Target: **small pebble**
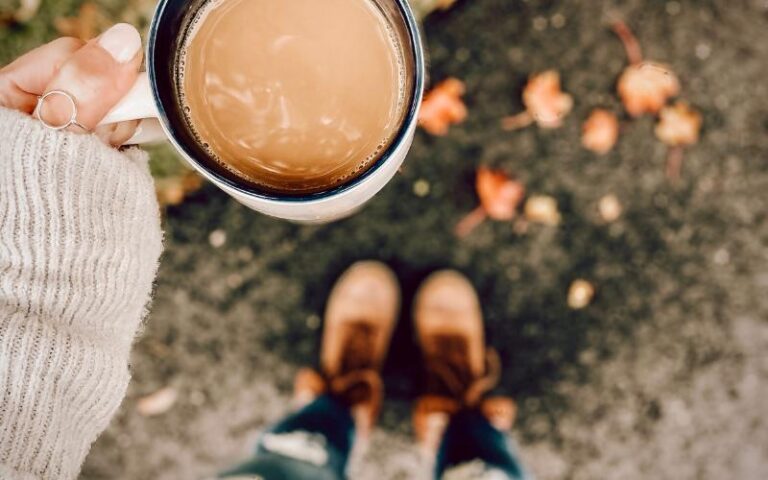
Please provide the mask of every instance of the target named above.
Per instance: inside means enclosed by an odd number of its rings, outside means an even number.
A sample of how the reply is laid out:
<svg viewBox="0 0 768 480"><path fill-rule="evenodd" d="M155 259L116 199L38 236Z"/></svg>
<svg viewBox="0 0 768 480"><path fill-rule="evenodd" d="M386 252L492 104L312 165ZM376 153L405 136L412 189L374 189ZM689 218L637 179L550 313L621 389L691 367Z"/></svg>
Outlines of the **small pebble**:
<svg viewBox="0 0 768 480"><path fill-rule="evenodd" d="M586 349L579 354L579 362L587 366L592 366L597 362L598 356L596 351L592 349Z"/></svg>
<svg viewBox="0 0 768 480"><path fill-rule="evenodd" d="M626 230L624 226L620 223L612 223L608 228L608 232L611 237L616 238L623 236Z"/></svg>
<svg viewBox="0 0 768 480"><path fill-rule="evenodd" d="M520 235L524 235L528 232L529 222L524 219L518 218L513 223L513 230L515 234Z"/></svg>
<svg viewBox="0 0 768 480"><path fill-rule="evenodd" d="M533 28L538 31L542 31L546 29L548 24L548 19L547 21L546 17L540 16L538 16L533 19Z"/></svg>
<svg viewBox="0 0 768 480"><path fill-rule="evenodd" d="M219 248L223 246L226 242L227 237L225 230L218 229L211 232L209 236L209 244L215 248Z"/></svg>
<svg viewBox="0 0 768 480"><path fill-rule="evenodd" d="M248 262L252 260L253 258L253 252L250 248L246 247L241 247L243 248L239 249L237 255L239 260L243 261L244 262Z"/></svg>
<svg viewBox="0 0 768 480"><path fill-rule="evenodd" d="M675 1L671 1L666 4L665 8L667 13L672 16L679 14L681 11L681 5L679 2Z"/></svg>
<svg viewBox="0 0 768 480"><path fill-rule="evenodd" d="M181 304L189 302L189 295L187 291L183 289L179 288L174 291L173 297L173 301L176 303Z"/></svg>
<svg viewBox="0 0 768 480"><path fill-rule="evenodd" d="M198 390L193 390L189 395L189 403L195 406L200 406L204 404L206 400L206 396L202 391Z"/></svg>
<svg viewBox="0 0 768 480"><path fill-rule="evenodd" d="M132 443L132 439L130 435L126 434L121 434L117 436L117 441L120 446L124 447L128 447L133 444Z"/></svg>
<svg viewBox="0 0 768 480"><path fill-rule="evenodd" d="M316 330L320 326L321 320L319 316L315 314L313 314L308 316L306 320L306 327L312 330Z"/></svg>
<svg viewBox="0 0 768 480"><path fill-rule="evenodd" d="M669 201L666 195L662 194L658 194L653 197L653 204L657 207L662 209L667 207L669 202Z"/></svg>
<svg viewBox="0 0 768 480"><path fill-rule="evenodd" d="M561 220L561 215L558 209L557 202L553 197L542 195L532 195L526 202L524 208L524 214L526 219L531 222L555 226L559 224Z"/></svg>
<svg viewBox="0 0 768 480"><path fill-rule="evenodd" d="M520 48L514 47L507 50L507 56L510 61L514 63L519 63L523 61L525 57L522 49Z"/></svg>
<svg viewBox="0 0 768 480"><path fill-rule="evenodd" d="M598 205L599 213L603 220L610 223L618 219L622 212L622 206L616 195L610 194L601 198Z"/></svg>
<svg viewBox="0 0 768 480"><path fill-rule="evenodd" d="M711 177L703 177L700 181L698 186L700 191L707 193L712 192L716 185L715 179Z"/></svg>
<svg viewBox="0 0 768 480"><path fill-rule="evenodd" d="M706 60L710 56L711 52L711 47L705 43L701 43L696 46L695 51L696 56L701 60Z"/></svg>
<svg viewBox="0 0 768 480"><path fill-rule="evenodd" d="M580 309L584 308L590 304L595 293L594 286L589 282L583 279L576 279L571 285L568 292L567 301L569 307L573 309Z"/></svg>
<svg viewBox="0 0 768 480"><path fill-rule="evenodd" d="M228 286L232 289L235 289L241 286L243 282L242 276L236 273L232 273L226 277L226 282Z"/></svg>
<svg viewBox="0 0 768 480"><path fill-rule="evenodd" d="M515 281L520 279L521 277L521 272L519 267L515 266L510 266L506 271L506 275L509 280Z"/></svg>
<svg viewBox="0 0 768 480"><path fill-rule="evenodd" d="M730 102L728 98L725 94L721 94L721 95L716 96L714 100L715 106L719 109L723 110L729 107L730 106Z"/></svg>
<svg viewBox="0 0 768 480"><path fill-rule="evenodd" d="M715 253L713 258L714 262L718 265L725 265L729 263L730 259L730 254L728 250L724 248L719 248Z"/></svg>
<svg viewBox="0 0 768 480"><path fill-rule="evenodd" d="M566 23L566 17L560 13L557 13L552 16L550 20L551 24L555 29L559 29L564 27Z"/></svg>
<svg viewBox="0 0 768 480"><path fill-rule="evenodd" d="M455 59L459 62L466 62L470 57L470 53L469 49L462 47L463 48L458 48L455 53Z"/></svg>
<svg viewBox="0 0 768 480"><path fill-rule="evenodd" d="M423 197L427 196L430 192L431 186L425 179L419 179L414 182L413 187L413 191L415 195L419 197Z"/></svg>
<svg viewBox="0 0 768 480"><path fill-rule="evenodd" d="M690 411L686 404L680 399L675 398L665 403L664 411L668 413L667 414L678 427L683 428L690 426L692 420Z"/></svg>

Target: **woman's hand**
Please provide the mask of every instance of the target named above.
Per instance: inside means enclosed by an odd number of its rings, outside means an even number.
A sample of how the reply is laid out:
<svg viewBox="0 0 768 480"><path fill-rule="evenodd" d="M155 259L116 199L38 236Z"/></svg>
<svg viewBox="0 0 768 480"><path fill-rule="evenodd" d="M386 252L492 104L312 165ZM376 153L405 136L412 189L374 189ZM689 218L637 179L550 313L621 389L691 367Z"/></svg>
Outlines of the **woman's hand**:
<svg viewBox="0 0 768 480"><path fill-rule="evenodd" d="M91 129L110 145L121 144L131 136L136 124L95 128L135 82L142 59L140 35L133 27L121 23L88 43L69 38L57 40L28 53L0 71L0 108L0 137L0 393L0 478L75 479L88 449L120 406L130 378L128 363L130 348L147 309L162 244L159 211L146 154L135 149L123 154L80 132ZM73 112L68 96L76 103L78 125L69 129L76 133L54 134L12 109L31 115L43 93L59 90L67 93L46 98L40 119L52 125L67 125Z"/></svg>
<svg viewBox="0 0 768 480"><path fill-rule="evenodd" d="M67 129L76 133L93 132L104 142L117 147L132 137L139 121L133 121L97 127L98 124L128 91L136 80L142 60L141 37L134 27L127 24L117 24L97 38L86 43L74 38L60 38L29 52L0 70L0 106L32 114L41 95L54 90L64 91L74 99L77 107L77 122L88 131L74 125ZM67 98L60 95L52 95L46 99L40 113L43 120L50 125L63 125L71 118L72 107Z"/></svg>

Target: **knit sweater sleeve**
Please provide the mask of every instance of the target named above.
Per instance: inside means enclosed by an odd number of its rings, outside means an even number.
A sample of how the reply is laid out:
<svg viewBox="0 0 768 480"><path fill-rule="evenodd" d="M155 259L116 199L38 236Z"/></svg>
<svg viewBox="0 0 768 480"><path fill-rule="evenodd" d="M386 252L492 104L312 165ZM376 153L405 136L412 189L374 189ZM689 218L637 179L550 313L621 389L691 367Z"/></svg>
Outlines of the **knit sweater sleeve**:
<svg viewBox="0 0 768 480"><path fill-rule="evenodd" d="M26 115L0 108L0 479L75 479L92 442L105 428L122 401L129 380L128 359L131 345L146 311L161 249L161 235L159 215L146 156L138 150L121 153L104 145L92 136L50 131Z"/></svg>

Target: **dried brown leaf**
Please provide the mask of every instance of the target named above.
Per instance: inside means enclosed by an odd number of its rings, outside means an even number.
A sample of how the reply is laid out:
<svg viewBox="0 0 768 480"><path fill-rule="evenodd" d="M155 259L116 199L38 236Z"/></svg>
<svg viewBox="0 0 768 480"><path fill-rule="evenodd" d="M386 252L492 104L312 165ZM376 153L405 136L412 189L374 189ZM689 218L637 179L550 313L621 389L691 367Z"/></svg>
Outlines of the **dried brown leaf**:
<svg viewBox="0 0 768 480"><path fill-rule="evenodd" d="M141 398L137 401L136 408L139 414L143 416L155 416L167 412L175 403L178 397L177 391L171 387L165 387Z"/></svg>

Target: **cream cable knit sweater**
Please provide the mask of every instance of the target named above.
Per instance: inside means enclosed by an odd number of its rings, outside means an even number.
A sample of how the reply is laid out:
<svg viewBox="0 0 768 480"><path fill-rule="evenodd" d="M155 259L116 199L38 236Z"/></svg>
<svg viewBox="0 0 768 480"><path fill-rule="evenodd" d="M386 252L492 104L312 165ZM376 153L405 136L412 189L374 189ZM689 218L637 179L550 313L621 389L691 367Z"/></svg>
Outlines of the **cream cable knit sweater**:
<svg viewBox="0 0 768 480"><path fill-rule="evenodd" d="M75 479L92 443L105 428L121 403L129 380L128 362L130 347L146 311L162 245L158 209L145 155L136 150L123 154L104 145L92 136L50 131L32 118L10 110L0 109L0 479Z"/></svg>

